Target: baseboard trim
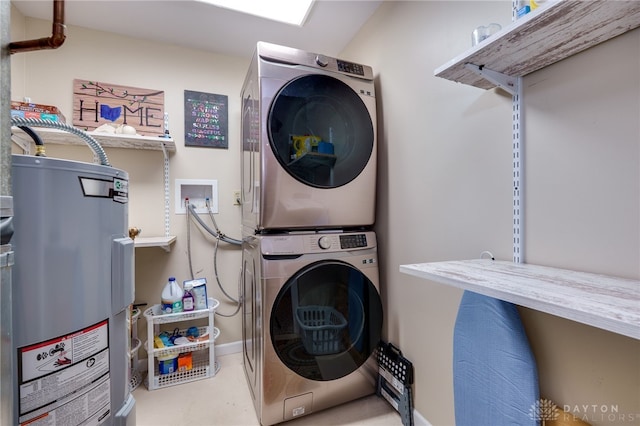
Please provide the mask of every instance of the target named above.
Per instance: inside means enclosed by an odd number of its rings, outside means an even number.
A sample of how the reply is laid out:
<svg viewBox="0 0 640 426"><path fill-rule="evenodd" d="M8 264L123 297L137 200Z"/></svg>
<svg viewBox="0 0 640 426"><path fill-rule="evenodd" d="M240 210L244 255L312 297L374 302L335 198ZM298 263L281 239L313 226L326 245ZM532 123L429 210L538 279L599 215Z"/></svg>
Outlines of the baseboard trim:
<svg viewBox="0 0 640 426"><path fill-rule="evenodd" d="M419 413L418 411L414 409L413 411L414 421L414 426L432 426L430 422Z"/></svg>
<svg viewBox="0 0 640 426"><path fill-rule="evenodd" d="M237 341L223 344L215 344L215 352L216 356L221 356L238 353L242 352L242 341Z"/></svg>

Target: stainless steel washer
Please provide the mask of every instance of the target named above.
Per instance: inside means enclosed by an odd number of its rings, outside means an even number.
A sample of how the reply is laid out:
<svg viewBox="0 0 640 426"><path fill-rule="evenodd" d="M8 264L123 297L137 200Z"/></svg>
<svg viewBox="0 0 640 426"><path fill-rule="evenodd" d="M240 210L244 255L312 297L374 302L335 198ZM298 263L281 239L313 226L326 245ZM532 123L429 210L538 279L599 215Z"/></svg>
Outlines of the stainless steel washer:
<svg viewBox="0 0 640 426"><path fill-rule="evenodd" d="M254 235L245 237L243 247L243 337L244 369L259 420L265 426L285 421L343 403L375 392L376 364L372 355L380 339L383 317L379 288L376 237L373 232L350 232L324 233L315 232L302 234Z"/></svg>
<svg viewBox="0 0 640 426"><path fill-rule="evenodd" d="M243 86L242 95L242 198L243 228L258 233L264 230L278 230L359 227L373 225L375 218L376 171L376 106L373 73L370 67L291 48L259 42Z"/></svg>

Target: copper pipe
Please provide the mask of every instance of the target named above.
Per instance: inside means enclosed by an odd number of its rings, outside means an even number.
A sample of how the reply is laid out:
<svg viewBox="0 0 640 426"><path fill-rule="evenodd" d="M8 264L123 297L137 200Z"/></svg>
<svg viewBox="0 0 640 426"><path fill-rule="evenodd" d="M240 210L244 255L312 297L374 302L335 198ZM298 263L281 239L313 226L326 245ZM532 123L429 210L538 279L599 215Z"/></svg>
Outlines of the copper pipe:
<svg viewBox="0 0 640 426"><path fill-rule="evenodd" d="M46 49L55 49L61 46L66 39L65 32L66 27L64 23L64 0L53 0L53 13L52 36L47 38L43 38L16 42L11 42L9 45L9 50L10 54L21 52L32 51Z"/></svg>

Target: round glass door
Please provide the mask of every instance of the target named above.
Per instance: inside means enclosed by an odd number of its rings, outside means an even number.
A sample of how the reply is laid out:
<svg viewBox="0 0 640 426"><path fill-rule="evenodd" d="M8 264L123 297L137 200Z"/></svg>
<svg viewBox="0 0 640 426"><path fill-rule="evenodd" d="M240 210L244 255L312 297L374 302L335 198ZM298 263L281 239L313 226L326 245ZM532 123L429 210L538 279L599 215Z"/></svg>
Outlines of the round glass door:
<svg viewBox="0 0 640 426"><path fill-rule="evenodd" d="M290 369L305 378L318 381L334 380L352 373L365 363L378 345L381 335L383 315L380 297L372 282L361 272L347 263L333 260L314 263L302 269L287 281L275 299L270 319L271 342L280 360Z"/></svg>
<svg viewBox="0 0 640 426"><path fill-rule="evenodd" d="M310 186L322 188L330 188L342 186L350 182L360 174L368 162L373 149L374 139L374 131L370 115L365 105L358 95L347 85L338 79L324 75L306 75L291 81L281 89L274 99L268 118L268 131L270 143L276 157L282 166L296 179Z"/></svg>

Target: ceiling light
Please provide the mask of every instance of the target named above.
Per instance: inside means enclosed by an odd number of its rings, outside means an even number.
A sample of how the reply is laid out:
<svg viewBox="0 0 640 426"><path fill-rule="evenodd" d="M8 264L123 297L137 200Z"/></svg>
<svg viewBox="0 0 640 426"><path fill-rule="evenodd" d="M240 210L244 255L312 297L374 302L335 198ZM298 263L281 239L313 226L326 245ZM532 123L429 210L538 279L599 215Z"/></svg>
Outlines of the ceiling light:
<svg viewBox="0 0 640 426"><path fill-rule="evenodd" d="M302 26L310 10L314 0L197 0L202 2L256 16L299 26Z"/></svg>

